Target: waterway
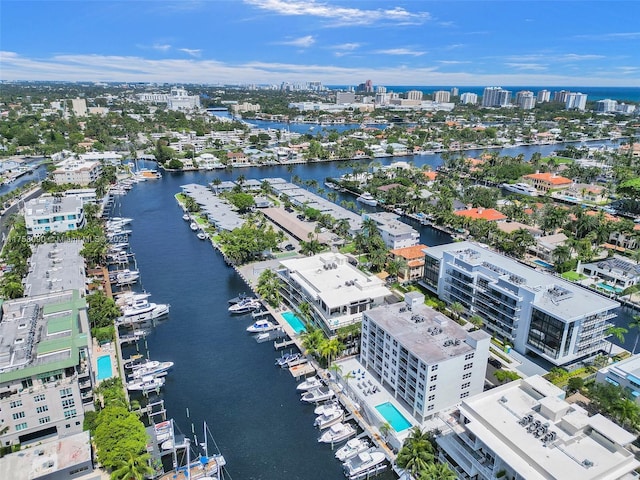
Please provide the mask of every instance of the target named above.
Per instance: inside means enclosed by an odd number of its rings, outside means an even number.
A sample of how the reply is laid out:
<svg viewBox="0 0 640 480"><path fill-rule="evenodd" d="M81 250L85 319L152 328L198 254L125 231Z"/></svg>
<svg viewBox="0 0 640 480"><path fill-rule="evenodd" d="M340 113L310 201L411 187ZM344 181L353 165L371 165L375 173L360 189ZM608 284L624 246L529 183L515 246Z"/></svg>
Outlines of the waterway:
<svg viewBox="0 0 640 480"><path fill-rule="evenodd" d="M165 173L162 179L140 183L115 204L114 215L133 217L133 233L130 242L142 275L139 287L151 293L153 301L172 304L170 318L153 329L140 349L147 350L152 359L173 361L175 365L161 394L169 416L175 419L183 433L190 433L193 424L197 435L201 430L202 421L207 421L220 450L227 458L230 474L237 479L280 480L284 479L329 480L344 478L340 463L335 460L329 446L317 443L318 432L313 426L313 407L301 403L295 388L296 382L289 373L273 366L278 354L269 343L257 344L244 330L251 322L251 316L231 317L227 311L227 300L248 289L242 280L222 259L209 243L198 240L182 217L182 212L174 198L181 185L189 183L207 184L215 178L232 181L242 174L246 178L280 177L290 180L294 175L306 180L314 179L322 186L324 179L345 173L344 162L323 163L238 169L230 171ZM420 229L422 242L429 246L450 242L450 236L427 227L415 226ZM401 160L412 161L417 167L425 163L437 168L441 161L438 155L375 159L383 164ZM523 153L528 159L534 150L548 155L556 146L510 148L506 153L513 155ZM616 320L622 325L631 317L628 312ZM395 477L390 471L377 478L388 480ZM628 335L626 346L632 346L635 335ZM340 194L338 200L354 200L352 196ZM124 354L135 353L131 347Z"/></svg>

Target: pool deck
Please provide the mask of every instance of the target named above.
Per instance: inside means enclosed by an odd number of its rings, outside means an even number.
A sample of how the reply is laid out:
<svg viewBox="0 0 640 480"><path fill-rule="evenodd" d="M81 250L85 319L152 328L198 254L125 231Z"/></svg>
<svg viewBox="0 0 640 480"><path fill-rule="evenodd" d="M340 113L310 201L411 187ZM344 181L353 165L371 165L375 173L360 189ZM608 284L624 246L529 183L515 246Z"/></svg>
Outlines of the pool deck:
<svg viewBox="0 0 640 480"><path fill-rule="evenodd" d="M93 364L94 370L96 377L96 387L103 381L107 379L98 379L98 368L97 363L99 358L107 355L110 357L111 365L111 378L118 375L118 363L116 357L116 351L114 343L110 343L99 345L95 339L93 339Z"/></svg>

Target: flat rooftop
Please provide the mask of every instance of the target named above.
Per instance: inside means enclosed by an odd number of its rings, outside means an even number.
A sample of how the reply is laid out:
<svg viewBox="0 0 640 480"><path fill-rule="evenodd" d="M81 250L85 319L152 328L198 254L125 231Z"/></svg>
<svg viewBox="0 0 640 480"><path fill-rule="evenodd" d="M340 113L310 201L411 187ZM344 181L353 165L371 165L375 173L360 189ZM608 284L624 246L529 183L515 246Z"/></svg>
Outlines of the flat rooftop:
<svg viewBox="0 0 640 480"><path fill-rule="evenodd" d="M82 208L83 204L80 198L73 196L56 197L50 196L43 196L27 201L25 205L25 213L29 216L48 216L55 213L73 213Z"/></svg>
<svg viewBox="0 0 640 480"><path fill-rule="evenodd" d="M404 301L389 305L382 305L367 311L363 314L390 334L404 347L427 364L432 364L475 351L474 347L465 342L471 337L476 341L484 338L489 339L490 335L483 331L468 332L453 320L425 305L414 305L410 311Z"/></svg>
<svg viewBox="0 0 640 480"><path fill-rule="evenodd" d="M464 426L514 468L525 479L617 479L640 465L633 454L623 447L634 441L636 437L599 414L589 417L586 411L578 406L564 401L564 392L538 376L521 379L482 393L463 401L459 411L470 421ZM545 433L538 436L534 435L539 427L545 429ZM553 432L553 440L546 436Z"/></svg>
<svg viewBox="0 0 640 480"><path fill-rule="evenodd" d="M32 447L23 449L18 452L7 455L0 459L0 478L15 480L28 480L37 479L48 475L52 475L59 470L67 469L76 465L80 466L86 464L91 465L91 449L89 431L61 438L57 438L40 442ZM94 469L90 468L85 472L89 473Z"/></svg>
<svg viewBox="0 0 640 480"><path fill-rule="evenodd" d="M458 259L483 271L485 275L528 290L536 294L534 306L566 321L576 320L591 314L608 311L619 307L619 303L555 276L542 272L492 251L483 246L472 242L465 241L452 243L431 247L425 250L425 255L442 260L446 252L453 255Z"/></svg>
<svg viewBox="0 0 640 480"><path fill-rule="evenodd" d="M59 291L70 290L84 291L86 287L86 280L84 259L80 254L84 244L80 240L74 241L42 244L37 246L30 259L30 269L25 281L25 296L35 296Z"/></svg>
<svg viewBox="0 0 640 480"><path fill-rule="evenodd" d="M308 257L285 260L280 261L282 265L289 271L289 275L311 294L315 294L319 298L330 308L335 308L365 299L385 298L391 293L382 280L375 276L368 276L350 264L344 255L336 253L328 253Z"/></svg>

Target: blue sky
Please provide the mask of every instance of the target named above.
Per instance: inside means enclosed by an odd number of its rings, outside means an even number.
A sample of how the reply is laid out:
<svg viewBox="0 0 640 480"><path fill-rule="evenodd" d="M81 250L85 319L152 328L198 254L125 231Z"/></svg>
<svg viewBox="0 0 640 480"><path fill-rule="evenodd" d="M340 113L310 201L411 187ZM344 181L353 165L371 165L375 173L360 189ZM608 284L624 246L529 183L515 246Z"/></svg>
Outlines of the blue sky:
<svg viewBox="0 0 640 480"><path fill-rule="evenodd" d="M326 85L356 85L370 78L375 85L419 85L640 86L640 1L488 0L393 1L345 0L181 0L147 1L69 0L2 0L0 7L0 79L245 84L272 84L320 81Z"/></svg>

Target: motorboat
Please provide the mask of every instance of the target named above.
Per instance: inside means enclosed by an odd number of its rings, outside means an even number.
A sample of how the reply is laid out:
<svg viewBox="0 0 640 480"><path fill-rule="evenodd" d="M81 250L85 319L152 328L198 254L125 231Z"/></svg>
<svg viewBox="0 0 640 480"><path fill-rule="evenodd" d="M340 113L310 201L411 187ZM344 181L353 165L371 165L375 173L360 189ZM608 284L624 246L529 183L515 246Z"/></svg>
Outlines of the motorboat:
<svg viewBox="0 0 640 480"><path fill-rule="evenodd" d="M164 451L176 449L187 448L189 444L189 442L185 441L184 437L183 439L177 441L171 438L169 438L161 443L161 447Z"/></svg>
<svg viewBox="0 0 640 480"><path fill-rule="evenodd" d="M386 457L384 453L379 449L370 449L354 456L343 463L344 475L351 479L359 477L368 473L372 473L385 461Z"/></svg>
<svg viewBox="0 0 640 480"><path fill-rule="evenodd" d="M347 441L347 443L336 451L335 458L342 462L344 462L364 451L368 450L370 446L369 442L363 438L355 438Z"/></svg>
<svg viewBox="0 0 640 480"><path fill-rule="evenodd" d="M115 283L120 286L126 285L130 285L137 282L139 276L139 272L126 269L127 270L121 270L111 277L113 283Z"/></svg>
<svg viewBox="0 0 640 480"><path fill-rule="evenodd" d="M376 206L379 202L374 198L372 194L368 192L363 192L361 195L356 198L356 202L357 201L366 205L372 206Z"/></svg>
<svg viewBox="0 0 640 480"><path fill-rule="evenodd" d="M144 362L144 356L140 354L135 354L130 357L129 358L124 360L123 363L124 368L132 369Z"/></svg>
<svg viewBox="0 0 640 480"><path fill-rule="evenodd" d="M246 297L248 296L244 293L240 293L239 295L233 298L228 300L228 303L231 304L236 304L242 301L243 300L253 298L251 297Z"/></svg>
<svg viewBox="0 0 640 480"><path fill-rule="evenodd" d="M258 300L253 298L249 298L243 300L238 303L231 305L228 309L229 312L233 314L243 314L251 312L258 309L262 307L262 303Z"/></svg>
<svg viewBox="0 0 640 480"><path fill-rule="evenodd" d="M293 361L299 359L301 354L299 353L283 353L282 356L276 359L275 364L277 366L283 367L288 365L287 364L291 361Z"/></svg>
<svg viewBox="0 0 640 480"><path fill-rule="evenodd" d="M161 443L171 438L172 434L173 427L172 425L172 421L168 420L154 425L154 432L157 442Z"/></svg>
<svg viewBox="0 0 640 480"><path fill-rule="evenodd" d="M314 426L318 427L319 429L323 430L337 423L342 421L344 418L344 411L339 405L335 404L331 407L326 409L321 415L317 416L314 422Z"/></svg>
<svg viewBox="0 0 640 480"><path fill-rule="evenodd" d="M108 220L109 223L118 223L124 225L131 223L133 219L129 217L113 217Z"/></svg>
<svg viewBox="0 0 640 480"><path fill-rule="evenodd" d="M285 361L279 366L282 368L287 368L304 363L308 363L308 359L300 353L294 353Z"/></svg>
<svg viewBox="0 0 640 480"><path fill-rule="evenodd" d="M341 423L341 422L333 425L323 432L318 439L318 442L323 443L328 443L332 444L339 443L348 439L356 433L356 430L351 423Z"/></svg>
<svg viewBox="0 0 640 480"><path fill-rule="evenodd" d="M523 195L532 196L537 196L538 194L537 190L532 186L528 184L524 183L518 183L514 184L502 183L501 187L510 192L511 192Z"/></svg>
<svg viewBox="0 0 640 480"><path fill-rule="evenodd" d="M148 299L152 294L144 292L143 293L133 292L122 292L117 295L115 302L118 307L122 308L133 305L136 302L138 302L144 299Z"/></svg>
<svg viewBox="0 0 640 480"><path fill-rule="evenodd" d="M330 409L335 405L339 405L339 402L335 399L334 399L321 404L315 407L314 412L315 415L320 415L324 413L326 411Z"/></svg>
<svg viewBox="0 0 640 480"><path fill-rule="evenodd" d="M277 327L271 322L267 320L258 320L253 324L245 329L250 333L269 332Z"/></svg>
<svg viewBox="0 0 640 480"><path fill-rule="evenodd" d="M323 384L320 378L314 375L306 379L300 383L296 387L298 391L306 391L323 386Z"/></svg>
<svg viewBox="0 0 640 480"><path fill-rule="evenodd" d="M133 368L132 377L135 379L142 378L148 376L156 377L166 375L167 371L175 364L169 360L164 362L147 360L147 361Z"/></svg>
<svg viewBox="0 0 640 480"><path fill-rule="evenodd" d="M202 232L197 233L197 238L201 240L206 240L207 238L207 234L201 231Z"/></svg>
<svg viewBox="0 0 640 480"><path fill-rule="evenodd" d="M149 301L145 298L138 298L140 299L135 299L133 304L127 305L122 308L123 316L116 323L121 324L134 323L138 323L153 320L169 314L170 304L157 304Z"/></svg>
<svg viewBox="0 0 640 480"><path fill-rule="evenodd" d="M190 229L193 231L199 230L197 229L199 228L197 223L195 222L191 222L190 225Z"/></svg>
<svg viewBox="0 0 640 480"><path fill-rule="evenodd" d="M187 213L185 213L182 217L184 221L190 221L191 219L190 215Z"/></svg>
<svg viewBox="0 0 640 480"><path fill-rule="evenodd" d="M324 401L329 400L335 396L335 392L327 386L323 386L311 390L306 392L302 396L301 401L309 403L315 403Z"/></svg>
<svg viewBox="0 0 640 480"><path fill-rule="evenodd" d="M126 387L128 391L139 391L143 393L147 393L153 391L159 390L163 386L165 381L164 378L158 377L149 376L145 376L127 383L127 387Z"/></svg>

